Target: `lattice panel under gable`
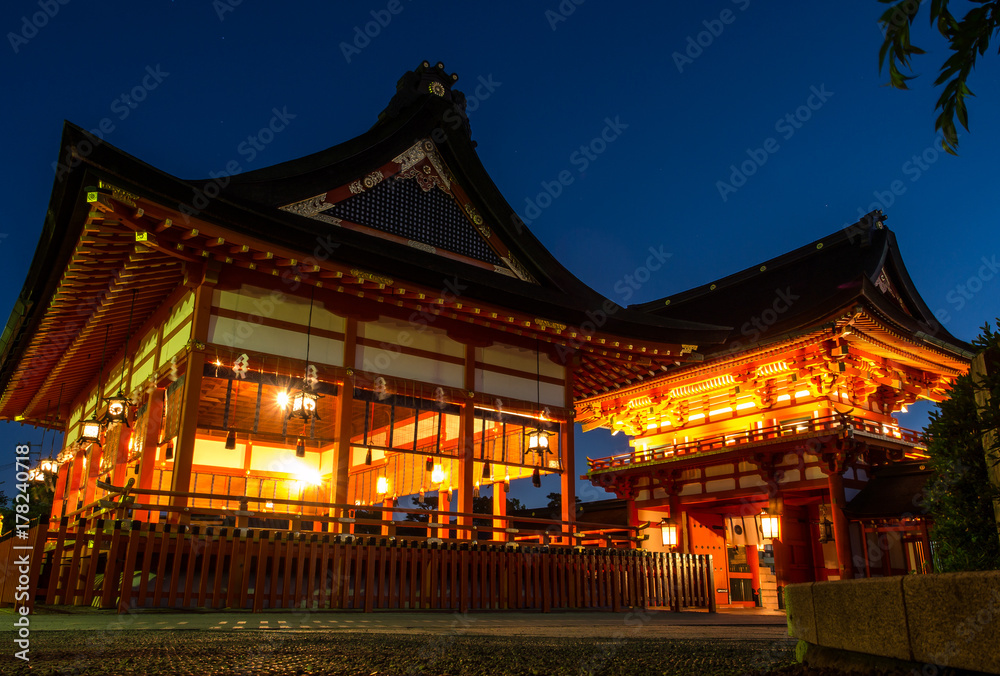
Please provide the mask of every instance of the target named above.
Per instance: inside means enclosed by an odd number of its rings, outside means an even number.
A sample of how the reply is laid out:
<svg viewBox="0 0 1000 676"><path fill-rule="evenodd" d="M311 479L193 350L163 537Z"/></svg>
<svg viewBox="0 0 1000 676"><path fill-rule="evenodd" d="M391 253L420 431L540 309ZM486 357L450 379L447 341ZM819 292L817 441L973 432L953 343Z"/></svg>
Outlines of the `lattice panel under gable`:
<svg viewBox="0 0 1000 676"><path fill-rule="evenodd" d="M439 189L423 190L416 180L394 178L336 204L323 214L379 230L397 236L499 266L504 266L503 262L482 238L453 199Z"/></svg>

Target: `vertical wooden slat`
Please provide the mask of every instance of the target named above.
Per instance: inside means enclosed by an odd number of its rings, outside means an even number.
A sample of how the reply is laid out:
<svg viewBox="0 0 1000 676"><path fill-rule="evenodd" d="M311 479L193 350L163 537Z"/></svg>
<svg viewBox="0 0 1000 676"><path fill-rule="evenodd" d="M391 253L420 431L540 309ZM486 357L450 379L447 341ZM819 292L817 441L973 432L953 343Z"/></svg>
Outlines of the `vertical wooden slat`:
<svg viewBox="0 0 1000 676"><path fill-rule="evenodd" d="M190 551L189 542L190 542L189 529L187 526L170 526L173 533L174 547L174 555L172 566L167 606L171 608L177 608L177 596L181 577L181 568L184 555Z"/></svg>
<svg viewBox="0 0 1000 676"><path fill-rule="evenodd" d="M79 519L75 525L74 542L72 550L67 579L66 592L63 598L63 603L69 605L76 605L76 601L79 594L80 570L82 560L86 547L87 535L86 537L87 523L86 519Z"/></svg>
<svg viewBox="0 0 1000 676"><path fill-rule="evenodd" d="M48 536L49 522L43 518L41 518L35 528L31 529L32 539L30 541L33 547L30 571L31 589L28 600L25 604L29 610L29 614L34 612L38 587L43 563L45 556L45 547ZM50 586L51 584L52 576L50 575Z"/></svg>
<svg viewBox="0 0 1000 676"><path fill-rule="evenodd" d="M101 605L102 610L114 607L115 599L118 589L118 574L121 568L119 559L122 555L123 549L127 548L127 539L123 538L121 521L117 519L114 523L110 547L105 568L104 581L102 586ZM55 584L50 583L50 593L54 591ZM53 568L53 577L57 571L57 568Z"/></svg>
<svg viewBox="0 0 1000 676"><path fill-rule="evenodd" d="M140 542L143 523L131 520L125 564L123 568L119 597L118 614L128 612L133 592L133 578Z"/></svg>
<svg viewBox="0 0 1000 676"><path fill-rule="evenodd" d="M365 604L364 593L366 592L367 568L367 545L363 536L355 541L355 556L354 587L355 591L353 605L354 609L365 609Z"/></svg>
<svg viewBox="0 0 1000 676"><path fill-rule="evenodd" d="M291 595L292 585L292 572L295 565L295 553L296 549L295 534L290 532L282 533L282 545L278 550L276 555L280 557L283 568L282 583L279 605L280 608L289 608L293 598Z"/></svg>
<svg viewBox="0 0 1000 676"><path fill-rule="evenodd" d="M154 550L158 524L148 524L146 528L141 532L142 540L140 544L143 550L143 556L141 566L140 581L136 604L139 609L145 607L145 601L147 596L149 580L151 575Z"/></svg>
<svg viewBox="0 0 1000 676"><path fill-rule="evenodd" d="M162 599L166 578L167 562L169 557L171 546L171 524L162 524L159 530L160 534L157 546L158 551L157 568L154 580L154 588L152 602L152 606L155 608L159 607Z"/></svg>
<svg viewBox="0 0 1000 676"><path fill-rule="evenodd" d="M254 586L253 607L253 612L261 612L264 607L265 586L267 578L267 571L271 562L271 531L262 531L257 546L257 568ZM274 580L272 572L271 583L273 589Z"/></svg>
<svg viewBox="0 0 1000 676"><path fill-rule="evenodd" d="M470 553L466 544L462 544L458 552L458 559L459 573L458 577L459 591L459 595L458 608L460 613L468 613L472 597L472 591L469 587L470 577L469 575Z"/></svg>
<svg viewBox="0 0 1000 676"><path fill-rule="evenodd" d="M255 531L245 531L241 534L242 552L241 554L245 559L242 564L242 572L239 591L236 597L236 607L242 610L246 608L249 601L251 571L254 559L254 555L256 548L254 539Z"/></svg>
<svg viewBox="0 0 1000 676"><path fill-rule="evenodd" d="M104 527L105 522L102 518L95 521L95 530L93 538L93 545L87 571L85 575L84 590L82 605L87 607L91 606L94 597L96 592L95 585L95 580L98 568L101 552L105 538ZM37 578L32 578L33 582Z"/></svg>
<svg viewBox="0 0 1000 676"><path fill-rule="evenodd" d="M320 548L318 568L318 576L317 580L319 587L318 609L326 609L331 607L331 596L333 579L336 572L332 563L332 551L330 542L331 534L328 532L322 534L320 541Z"/></svg>
<svg viewBox="0 0 1000 676"><path fill-rule="evenodd" d="M340 592L344 577L341 567L343 558L343 546L339 535L331 536L330 549L330 571L328 579L329 595L330 595L328 608L341 608Z"/></svg>
<svg viewBox="0 0 1000 676"><path fill-rule="evenodd" d="M345 538L345 543L342 550L343 566L343 575L340 584L341 593L340 608L346 610L349 606L349 594L354 576L352 576L353 549L354 547L353 538Z"/></svg>
<svg viewBox="0 0 1000 676"><path fill-rule="evenodd" d="M199 582L197 601L197 608L205 607L208 593L208 584L212 574L212 563L213 557L216 553L218 542L214 528L210 527L206 527L205 532L205 545L201 553L198 568L198 572L200 577Z"/></svg>
<svg viewBox="0 0 1000 676"><path fill-rule="evenodd" d="M225 579L220 608L239 608L239 595L243 580L243 570L245 565L249 565L249 553L243 548L246 542L245 529L241 527L232 529L229 534L229 544L227 551L229 558L229 562L220 573L220 576L224 575Z"/></svg>
<svg viewBox="0 0 1000 676"><path fill-rule="evenodd" d="M295 571L294 594L292 598L293 607L301 608L305 600L305 582L307 550L305 533L296 533L296 537L295 550L297 559L297 563Z"/></svg>
<svg viewBox="0 0 1000 676"><path fill-rule="evenodd" d="M202 526L185 527L185 548L187 552L187 563L184 590L182 600L182 608L192 608L192 597L195 593L196 575L200 570L201 562L204 557L208 544L207 540L202 537Z"/></svg>
<svg viewBox="0 0 1000 676"><path fill-rule="evenodd" d="M64 588L62 582L63 577L62 573L63 555L65 544L66 533L68 525L68 517L61 517L52 560L53 564L45 603L50 605L55 603L57 591L61 592Z"/></svg>

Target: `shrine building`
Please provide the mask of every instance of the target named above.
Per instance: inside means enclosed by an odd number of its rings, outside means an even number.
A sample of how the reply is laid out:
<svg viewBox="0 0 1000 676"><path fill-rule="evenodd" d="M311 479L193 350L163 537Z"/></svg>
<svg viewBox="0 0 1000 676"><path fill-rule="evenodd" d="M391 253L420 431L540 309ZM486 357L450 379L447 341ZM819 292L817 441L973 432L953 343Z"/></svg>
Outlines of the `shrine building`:
<svg viewBox="0 0 1000 676"><path fill-rule="evenodd" d="M917 400L942 401L956 376L967 371L973 348L946 332L917 293L882 212L872 212L851 226L781 256L709 284L628 309L675 321L711 322L732 327L724 343L701 346L704 361L684 364L652 379L577 400L577 419L585 431L601 427L629 436L630 452L589 461L588 480L630 502L630 523L661 523L662 537L648 539L642 546L656 550L714 554L717 603L752 603L757 589L764 605L778 606L778 589L788 583L927 571L931 557L928 523L918 496L928 473L919 462L927 457L921 433L902 428L895 416ZM863 504L851 510L847 502L867 486Z"/></svg>
<svg viewBox="0 0 1000 676"><path fill-rule="evenodd" d="M410 562L409 608L466 600L466 581L422 587L417 574L433 577L439 564L466 575L470 568L444 562L455 544L498 543L506 556L511 547L564 546L580 572L592 564L611 576L618 565L583 556L582 547L633 549L648 535L640 528L580 523L574 514L574 402L654 377L698 357L700 347L725 340L725 327L624 309L590 289L556 261L521 223L477 157L456 76L426 62L400 79L395 95L369 132L313 155L252 172L193 182L171 176L69 124L64 128L57 175L39 246L0 343L0 418L63 431L64 447L34 473L55 472L52 517L36 540L41 598L51 602L154 605L270 608L301 602L323 583L330 550L342 557L331 577L376 574L399 592L401 570L374 549L352 563L347 552L358 534L378 534L395 557L411 496L435 495L437 507L410 543L447 547ZM589 595L537 580L543 559L512 558L509 565L535 582L510 583L511 607L616 607L640 588L604 581ZM560 476L562 518L513 527L505 514L510 482ZM383 607L377 580L369 579L361 597L324 602ZM498 607L502 569L482 569L497 584L475 592L486 607ZM473 496L492 489L491 518L473 518ZM231 577L239 569L271 589L268 599ZM708 604L703 585L688 589L685 603ZM312 555L293 548L313 536L325 538ZM661 583L657 603L674 603ZM222 549L204 554L205 537ZM128 582L113 590L116 569ZM590 318L603 307L602 323ZM142 571L134 588L131 571Z"/></svg>
<svg viewBox="0 0 1000 676"><path fill-rule="evenodd" d="M892 464L896 475L881 479L891 492L915 475L899 463L926 458L920 435L900 427L894 415L920 398L938 402L968 365L972 349L939 326L913 286L882 214L746 271L665 299L623 309L586 286L547 252L499 192L477 156L456 75L426 61L400 79L394 96L369 132L312 155L251 172L202 180L178 180L68 123L63 131L57 173L39 244L0 342L0 418L62 431L63 446L51 459L35 456L31 476L55 486L51 516L30 528L32 601L132 609L145 607L402 609L703 608L753 602L754 589L769 606L784 583L919 569L930 556L924 516L880 510L879 469ZM590 461L586 479L627 501L627 523L589 522L575 513L574 422L630 436L631 452ZM546 473L560 477L560 518L507 517L507 495L512 481L539 482ZM867 545L901 533L875 562ZM850 518L845 502L868 484L869 492ZM0 583L0 603L14 602L10 576ZM11 531L0 537L0 558L13 556ZM430 510L411 507L411 497L437 497ZM487 512L473 510L479 493L492 498Z"/></svg>

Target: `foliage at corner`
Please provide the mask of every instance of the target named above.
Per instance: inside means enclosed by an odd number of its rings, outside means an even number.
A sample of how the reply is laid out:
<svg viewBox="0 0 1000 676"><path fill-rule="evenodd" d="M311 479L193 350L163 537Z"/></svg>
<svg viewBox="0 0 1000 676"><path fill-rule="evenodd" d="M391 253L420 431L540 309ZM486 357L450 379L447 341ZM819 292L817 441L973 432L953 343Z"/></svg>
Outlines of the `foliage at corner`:
<svg viewBox="0 0 1000 676"><path fill-rule="evenodd" d="M23 517L27 517L29 525L33 525L39 520L47 520L51 514L55 483L55 475L47 474L44 481L17 484L13 499L0 492L0 517L2 517L2 532L6 533L16 528L18 522L17 513L17 508L20 504L23 508L21 523L25 523ZM21 492L21 488L27 489L24 493L27 499L17 497Z"/></svg>
<svg viewBox="0 0 1000 676"><path fill-rule="evenodd" d="M987 472L987 460L982 441L987 430L996 430L1000 424L1000 373L994 373L975 384L971 375L959 376L946 399L930 415L930 422L925 431L930 439L928 446L929 466L935 472L927 487L926 504L934 519L934 526L931 533L939 572L951 572L1000 569L1000 543L991 499L1000 493L990 482ZM973 343L979 349L1000 349L1000 333L992 331L987 323L982 333ZM991 393L990 404L981 410L977 405L975 394L977 384ZM1000 462L1000 443L995 435L990 452L990 463Z"/></svg>
<svg viewBox="0 0 1000 676"><path fill-rule="evenodd" d="M967 85L967 80L979 57L984 55L989 47L990 41L1000 29L1000 0L974 0L970 3L971 9L959 20L951 13L949 0L930 0L929 21L947 41L951 54L941 66L935 85L945 85L934 109L940 111L934 127L943 133L942 147L952 154L957 154L958 139L955 119L968 131L968 117L965 99L973 94ZM916 76L904 74L903 70L911 71L911 57L926 53L910 42L910 29L923 4L924 0L879 0L891 5L881 16L879 21L885 36L879 55L880 70L888 63L890 86L900 89L908 89L907 82Z"/></svg>

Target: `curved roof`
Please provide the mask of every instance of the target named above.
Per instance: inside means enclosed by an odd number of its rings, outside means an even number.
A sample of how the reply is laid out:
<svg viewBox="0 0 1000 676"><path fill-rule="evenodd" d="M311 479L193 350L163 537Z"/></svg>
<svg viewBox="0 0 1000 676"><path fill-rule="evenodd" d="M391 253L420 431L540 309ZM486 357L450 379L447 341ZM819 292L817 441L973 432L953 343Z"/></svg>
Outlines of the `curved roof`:
<svg viewBox="0 0 1000 676"><path fill-rule="evenodd" d="M372 278L385 274L441 296L453 291L444 306L453 319L546 341L582 359L575 393L591 394L650 376L697 355L691 350L724 340L729 330L711 323L663 317L623 308L589 288L556 260L517 217L481 164L471 138L462 93L451 88L457 78L426 62L400 79L395 95L368 133L300 159L247 173L196 180L182 180L141 161L69 123L64 126L57 173L44 228L24 286L0 340L0 417L24 416L42 421L58 394L53 373L65 381L64 407L98 375L106 322L112 325L106 346L109 359L127 347L123 323L130 312L131 290L138 289L134 326L141 326L181 283L209 263L262 269L271 262L275 275L295 268L322 242L330 275L379 290ZM496 309L491 320L465 313L473 303ZM390 298L417 308L423 292ZM139 233L146 233L145 249L135 244Z"/></svg>
<svg viewBox="0 0 1000 676"><path fill-rule="evenodd" d="M629 307L661 318L682 321L709 321L733 327L724 344L706 348L706 354L724 353L739 344L766 343L811 330L861 307L868 309L886 329L914 339L966 363L972 355L973 347L950 334L937 320L917 291L902 260L895 236L885 225L885 215L876 210L848 227L758 265L678 294Z"/></svg>

